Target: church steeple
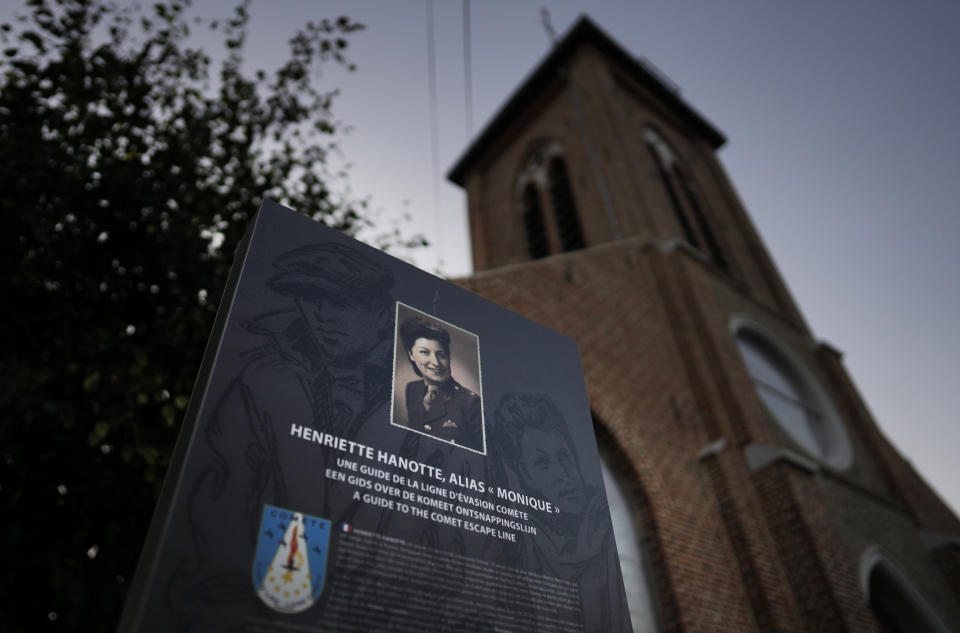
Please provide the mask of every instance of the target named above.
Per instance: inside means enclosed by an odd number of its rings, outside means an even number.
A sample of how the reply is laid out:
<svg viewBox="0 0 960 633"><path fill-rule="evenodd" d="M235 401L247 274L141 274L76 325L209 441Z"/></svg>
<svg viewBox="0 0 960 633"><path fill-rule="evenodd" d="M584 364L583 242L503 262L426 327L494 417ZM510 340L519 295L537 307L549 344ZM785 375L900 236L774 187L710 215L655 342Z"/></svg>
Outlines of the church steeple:
<svg viewBox="0 0 960 633"><path fill-rule="evenodd" d="M581 19L519 88L448 173L451 180L467 189L474 267L477 271L528 261L624 239L636 239L675 244L690 251L789 320L803 322L730 185L714 152L724 144L725 136L683 100L677 90L648 65L631 56L585 17Z"/></svg>
<svg viewBox="0 0 960 633"><path fill-rule="evenodd" d="M832 347L814 340L715 155L725 137L680 98L677 90L585 19L577 23L510 99L454 167L449 177L467 190L476 275L458 282L469 289L577 340L602 457L609 464L607 490L635 630L834 631L904 629L941 630L935 612L960 622L960 581L960 522L881 434Z"/></svg>

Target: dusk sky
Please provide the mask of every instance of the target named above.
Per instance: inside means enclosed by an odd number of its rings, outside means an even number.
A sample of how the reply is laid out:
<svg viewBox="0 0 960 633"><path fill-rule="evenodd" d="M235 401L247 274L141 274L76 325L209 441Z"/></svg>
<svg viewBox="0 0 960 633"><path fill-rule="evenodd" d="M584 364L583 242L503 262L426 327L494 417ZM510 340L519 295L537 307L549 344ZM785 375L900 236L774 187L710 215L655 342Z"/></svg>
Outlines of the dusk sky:
<svg viewBox="0 0 960 633"><path fill-rule="evenodd" d="M248 52L249 65L271 68L284 59L287 38L306 20L346 14L368 27L351 39L349 54L358 67L356 73L330 72L323 80L343 90L334 112L354 130L341 142L344 159L352 164L350 187L388 218L407 212L414 218L408 229L425 233L433 246L412 256L422 267L456 277L472 273L463 191L446 181L445 174L475 136L551 47L539 11L546 6L559 36L585 13L631 53L648 59L679 87L682 96L730 139L718 155L815 335L844 352L847 368L883 430L953 507L959 510L960 386L955 360L960 354L960 218L954 193L960 180L960 39L960 2L765 2L761 0L641 2L471 2L472 135L468 130L464 83L463 3L453 0L433 2L438 152L433 152L428 67L427 4L424 0L401 2L255 2ZM206 0L194 12L205 16L222 11L223 3Z"/></svg>

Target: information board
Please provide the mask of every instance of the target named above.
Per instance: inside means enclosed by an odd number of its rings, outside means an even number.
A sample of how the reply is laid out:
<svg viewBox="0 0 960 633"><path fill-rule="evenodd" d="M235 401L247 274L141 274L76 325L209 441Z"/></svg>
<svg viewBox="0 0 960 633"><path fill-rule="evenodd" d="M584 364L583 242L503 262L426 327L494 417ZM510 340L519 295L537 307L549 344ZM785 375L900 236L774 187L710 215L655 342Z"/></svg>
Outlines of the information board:
<svg viewBox="0 0 960 633"><path fill-rule="evenodd" d="M259 211L239 249L120 626L121 631L244 631L265 633L343 631L619 632L631 629L576 343L572 340L267 200Z"/></svg>

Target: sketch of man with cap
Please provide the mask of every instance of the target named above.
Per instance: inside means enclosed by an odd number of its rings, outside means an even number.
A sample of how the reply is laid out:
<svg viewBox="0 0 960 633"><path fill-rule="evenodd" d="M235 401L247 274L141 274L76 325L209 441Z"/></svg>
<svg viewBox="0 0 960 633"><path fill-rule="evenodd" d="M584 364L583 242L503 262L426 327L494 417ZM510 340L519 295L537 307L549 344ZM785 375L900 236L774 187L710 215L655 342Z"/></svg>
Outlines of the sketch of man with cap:
<svg viewBox="0 0 960 633"><path fill-rule="evenodd" d="M211 415L203 421L199 449L208 455L205 468L190 482L188 526L197 526L183 540L194 543L177 564L168 584L168 598L175 612L201 614L200 619L180 622L183 630L208 630L238 617L234 606L257 599L250 589L249 560L237 559L234 571L232 560L256 543L260 514L265 503L315 513L336 523L351 522L362 513L380 511L353 501L348 488L332 485L323 477L325 453L309 443L293 443L290 448L303 452L300 458L280 460L279 442L290 442L290 423L324 430L340 437L370 444L375 437L383 445L396 441L392 449L401 453L402 432L388 439L383 436L391 389L393 340L393 275L352 248L330 242L296 248L273 259L274 274L267 282L281 308L243 322L243 327L258 343L239 358L237 373L220 395ZM200 533L201 526L230 525L216 534ZM384 424L370 422L383 417Z"/></svg>
<svg viewBox="0 0 960 633"><path fill-rule="evenodd" d="M279 271L269 282L269 287L279 294L293 298L297 307L294 320L279 331L270 331L270 325L276 326L275 315L268 315L247 326L251 331L272 335L279 350L288 356L296 352L304 365L315 369L323 365L324 371L317 373L310 388L314 404L315 427L325 426L335 433L344 433L361 413L377 400L388 395L388 341L392 324L392 298L389 293L393 280L390 274L349 248L333 243L301 247L275 259L274 266Z"/></svg>
<svg viewBox="0 0 960 633"><path fill-rule="evenodd" d="M293 297L320 352L337 364L348 364L360 358L378 339L377 334L388 329L390 325L392 302L389 293L393 280L389 273L356 254L353 250L338 244L324 244L303 247L282 255L275 260L274 265L280 272L270 280L269 286L279 294Z"/></svg>

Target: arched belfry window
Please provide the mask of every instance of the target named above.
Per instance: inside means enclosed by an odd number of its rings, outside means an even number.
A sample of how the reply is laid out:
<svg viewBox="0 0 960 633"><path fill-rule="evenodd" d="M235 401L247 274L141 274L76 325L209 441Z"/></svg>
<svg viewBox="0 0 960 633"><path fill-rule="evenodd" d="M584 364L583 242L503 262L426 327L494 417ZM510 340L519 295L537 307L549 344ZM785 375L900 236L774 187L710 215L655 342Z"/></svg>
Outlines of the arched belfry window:
<svg viewBox="0 0 960 633"><path fill-rule="evenodd" d="M679 159L677 154L661 135L653 128L647 126L644 130L644 141L654 161L672 209L686 241L709 256L717 266L724 270L728 270L728 263L720 244L711 226L710 220L691 178Z"/></svg>
<svg viewBox="0 0 960 633"><path fill-rule="evenodd" d="M745 366L754 384L755 391L773 419L805 453L835 468L842 469L848 466L852 458L852 450L841 421L825 392L811 372L768 332L759 325L735 318L733 329L735 341Z"/></svg>
<svg viewBox="0 0 960 633"><path fill-rule="evenodd" d="M947 633L948 629L908 578L880 552L875 545L866 551L861 559L861 585L883 633Z"/></svg>
<svg viewBox="0 0 960 633"><path fill-rule="evenodd" d="M655 633L658 629L654 606L654 593L647 570L648 566L647 556L643 546L642 534L636 519L637 513L632 498L620 476L610 467L611 457L606 450L601 449L601 467L613 528L629 611L634 633Z"/></svg>
<svg viewBox="0 0 960 633"><path fill-rule="evenodd" d="M567 165L562 157L563 148L558 142L538 140L526 160L517 181L516 193L522 213L522 224L530 257L536 259L558 252L577 250L585 247L586 243Z"/></svg>
<svg viewBox="0 0 960 633"><path fill-rule="evenodd" d="M549 187L562 248L565 251L577 250L583 248L585 244L566 165L562 158L557 157L550 160L549 171Z"/></svg>
<svg viewBox="0 0 960 633"><path fill-rule="evenodd" d="M529 253L532 259L541 258L549 254L549 246L544 225L539 193L537 187L532 183L528 183L524 188L523 196L524 212L524 225Z"/></svg>
<svg viewBox="0 0 960 633"><path fill-rule="evenodd" d="M678 162L676 156L670 147L654 129L647 127L644 131L644 140L656 166L672 209L686 241L699 248L700 244L686 211L681 201L673 179L670 172L673 165Z"/></svg>
<svg viewBox="0 0 960 633"><path fill-rule="evenodd" d="M713 231L711 230L708 218L704 211L698 195L685 171L678 162L674 169L688 207L696 223L700 228L700 232L708 252L716 264L725 271L728 267L727 261Z"/></svg>

